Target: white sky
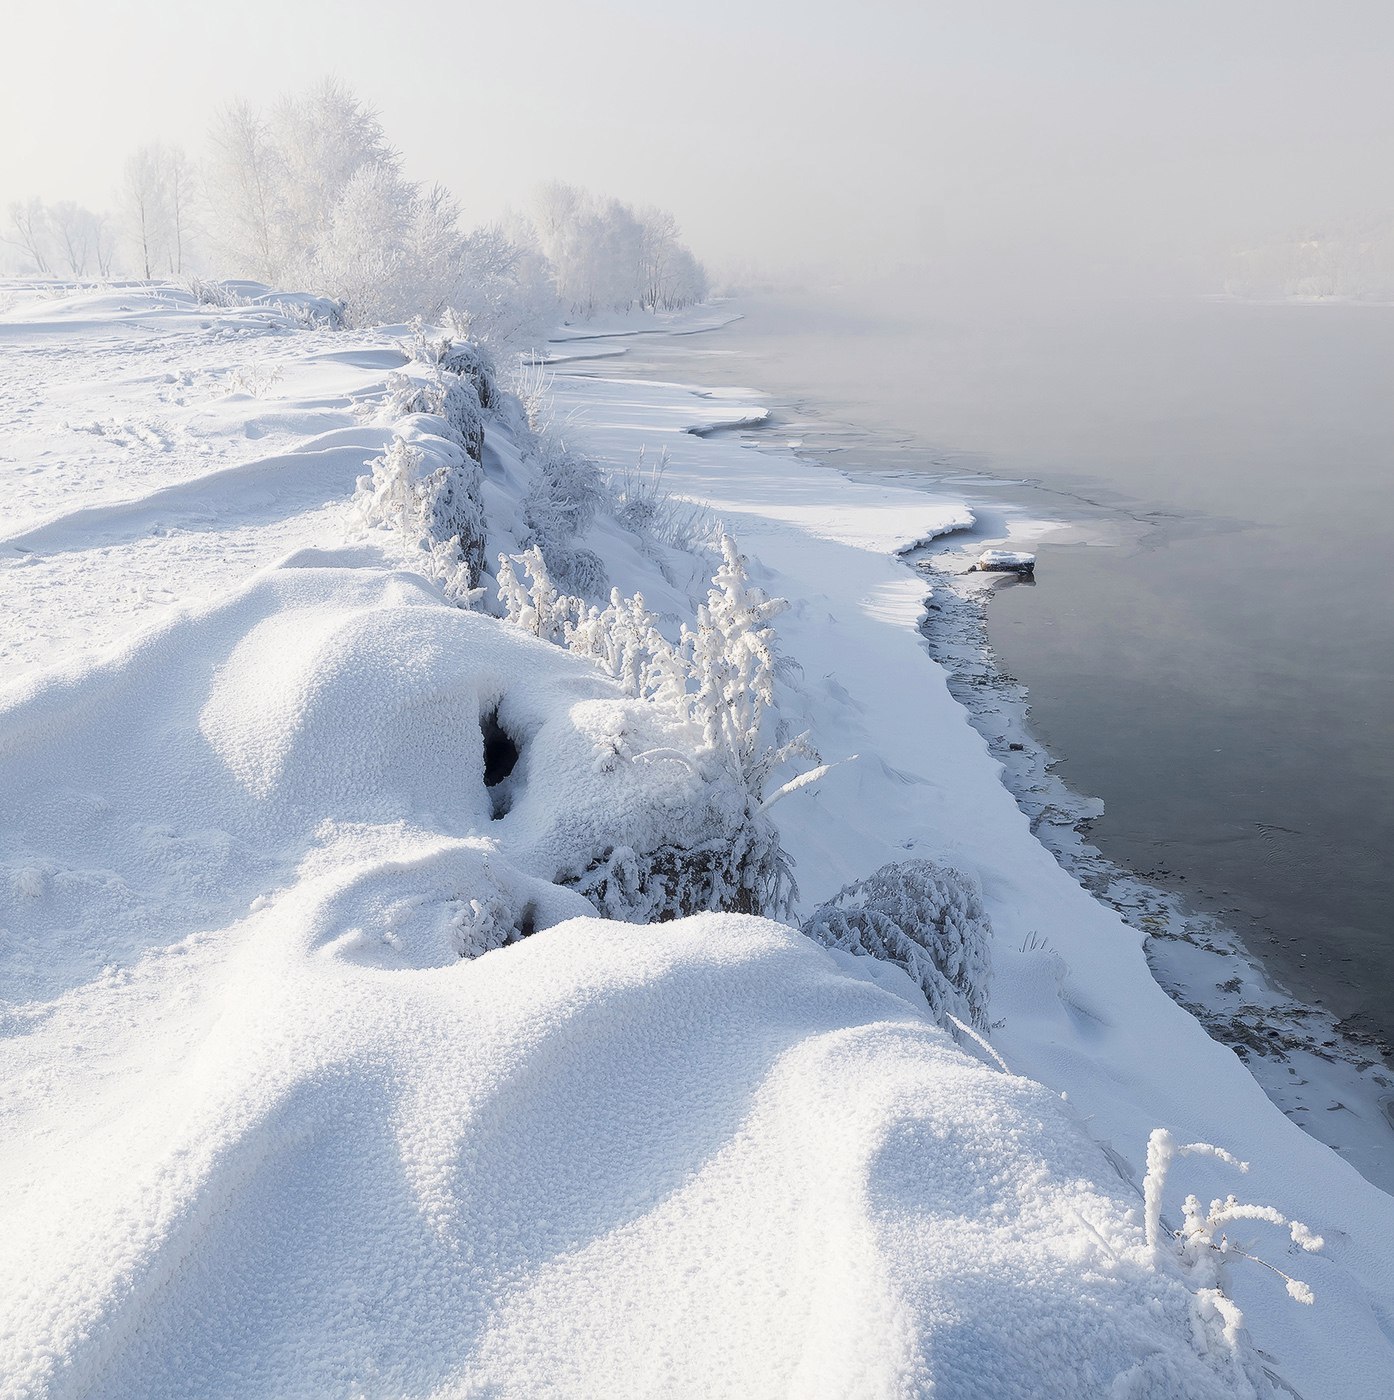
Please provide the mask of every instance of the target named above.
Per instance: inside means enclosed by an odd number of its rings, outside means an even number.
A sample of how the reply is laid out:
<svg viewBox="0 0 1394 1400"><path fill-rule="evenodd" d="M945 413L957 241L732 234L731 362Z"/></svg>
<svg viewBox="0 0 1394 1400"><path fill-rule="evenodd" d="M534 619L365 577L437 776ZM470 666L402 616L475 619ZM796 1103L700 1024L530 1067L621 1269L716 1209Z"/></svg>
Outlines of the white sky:
<svg viewBox="0 0 1394 1400"><path fill-rule="evenodd" d="M674 210L698 254L726 265L949 266L1171 265L1192 251L1330 219L1394 214L1394 0L1165 0L981 0L977 3L702 0L680 4L601 0L427 4L358 0L238 0L213 6L143 0L78 1L54 9L4 0L0 31L9 62L0 95L0 206L29 194L107 205L128 151L157 137L198 152L213 109L235 95L261 101L333 71L376 107L414 175L450 184L473 221L490 218L551 176Z"/></svg>

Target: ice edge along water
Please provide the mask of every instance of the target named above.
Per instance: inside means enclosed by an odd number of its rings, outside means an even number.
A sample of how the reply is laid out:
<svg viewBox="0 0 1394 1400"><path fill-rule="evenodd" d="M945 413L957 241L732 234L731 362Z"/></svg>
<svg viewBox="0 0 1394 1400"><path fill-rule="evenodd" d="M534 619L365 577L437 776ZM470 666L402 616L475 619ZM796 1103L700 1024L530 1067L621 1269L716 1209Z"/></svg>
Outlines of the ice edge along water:
<svg viewBox="0 0 1394 1400"><path fill-rule="evenodd" d="M1082 1376L1128 1375L1127 1393L1183 1393L1175 1295L1137 1271L1136 1239L1112 1223L1138 1192L1150 1129L1227 1144L1255 1164L1245 1190L1326 1234L1329 1254L1302 1263L1319 1303L1298 1311L1268 1277L1234 1278L1254 1338L1304 1394L1377 1395L1391 1362L1389 1200L1276 1114L1235 1060L1158 991L1129 931L1070 880L1034 837L918 637L925 589L895 552L967 521L961 502L848 482L830 500L828 471L691 430L752 417L753 395L701 395L680 386L562 379L558 406L608 464L668 445L673 485L713 504L736 529L770 590L796 599L780 635L805 674L787 697L838 767L779 809L808 903L906 853L950 859L980 875L999 937L996 1046L1014 1068L1071 1096L1063 1111L1040 1087L966 1062L914 1009L913 987L893 969L830 956L776 926L712 918L660 932L569 922L471 965L467 979L434 964L395 972L388 932L417 948L433 904L401 898L405 886L441 900L488 852L430 828L431 785L401 795L442 763L471 802L467 756L438 744L442 716L462 733L477 717L467 636L483 632L368 550L320 549L90 667L77 653L31 735L43 764L5 798L7 825L41 816L58 839L93 842L114 809L97 788L122 776L145 817L103 859L13 871L21 907L97 899L124 918L134 875L171 869L190 885L192 937L141 960L114 958L68 996L16 1008L6 1081L22 1088L3 1176L14 1331L29 1371L8 1371L15 1393L257 1391L292 1373L311 1387L573 1392L580 1378L631 1393L724 1382L736 1393L903 1393L928 1385L937 1366L1006 1394L1080 1394ZM321 530L352 456L381 450L382 431L358 424L341 463L294 452L248 492L245 473L170 496L149 520L121 509L102 517L118 537L188 546L195 522L213 540L163 577L184 587L205 572L232 520L288 513L302 524L250 547L231 575ZM340 412L394 361L388 344L311 341ZM206 802L228 784L219 754L243 777L280 771L238 832L214 827ZM117 745L101 702L63 729L64 688L91 700L95 688L126 707ZM298 807L325 815L297 869L278 854ZM225 891L199 882L219 865L261 896L226 928ZM1178 1165L1177 1187L1221 1196L1236 1185L1217 1165ZM424 710L413 696L424 655L461 670ZM590 696L597 682L527 643L518 655ZM383 793L340 769L391 742ZM60 552L83 559L67 582L90 587L103 555L60 537ZM167 768L190 806L167 814L147 777ZM47 945L81 961L91 950L72 929ZM383 823L380 804L400 796L411 820ZM1087 1136L1119 1173L1111 1186ZM269 417L250 401L228 417Z"/></svg>

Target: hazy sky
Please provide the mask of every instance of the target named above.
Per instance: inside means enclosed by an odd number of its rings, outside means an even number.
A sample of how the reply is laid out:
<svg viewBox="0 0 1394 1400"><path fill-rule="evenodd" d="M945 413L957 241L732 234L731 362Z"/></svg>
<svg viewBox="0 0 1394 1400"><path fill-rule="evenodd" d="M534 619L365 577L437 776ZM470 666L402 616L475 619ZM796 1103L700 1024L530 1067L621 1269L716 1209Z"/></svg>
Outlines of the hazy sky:
<svg viewBox="0 0 1394 1400"><path fill-rule="evenodd" d="M1020 0L1016 3L841 3L734 0L399 4L384 0L246 0L213 6L143 0L68 3L55 11L4 0L3 33L10 60L1 94L0 203L31 194L107 205L128 151L156 137L198 152L213 109L237 94L260 101L332 71L378 108L411 173L450 184L473 221L493 217L544 179L558 177L675 210L696 252L719 264L885 266L1164 269L1234 239L1342 217L1394 215L1394 3L1266 0Z"/></svg>

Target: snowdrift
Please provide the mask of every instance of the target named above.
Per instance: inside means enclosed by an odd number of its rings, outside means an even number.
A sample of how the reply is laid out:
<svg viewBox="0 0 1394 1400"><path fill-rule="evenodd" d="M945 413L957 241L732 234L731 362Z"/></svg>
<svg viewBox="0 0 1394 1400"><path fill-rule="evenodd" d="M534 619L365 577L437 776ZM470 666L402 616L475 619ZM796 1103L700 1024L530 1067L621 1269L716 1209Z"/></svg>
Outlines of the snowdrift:
<svg viewBox="0 0 1394 1400"><path fill-rule="evenodd" d="M0 1063L9 1094L0 1180L5 1394L30 1395L907 1393L940 1382L963 1393L1075 1395L1123 1376L1172 1376L1187 1394L1221 1394L1239 1355L1201 1356L1190 1341L1192 1293L1153 1269L1098 1156L1043 1088L974 1063L929 1023L900 972L820 950L796 932L758 919L713 915L647 929L602 922L554 878L604 833L682 818L683 789L591 761L596 732L657 721L589 666L502 623L448 606L421 578L367 566L350 553L300 555L219 604L146 636L96 668L32 681L0 711L0 783L10 835L0 896L5 986L15 995ZM486 779L484 718L494 714L519 741L512 804L500 817Z"/></svg>

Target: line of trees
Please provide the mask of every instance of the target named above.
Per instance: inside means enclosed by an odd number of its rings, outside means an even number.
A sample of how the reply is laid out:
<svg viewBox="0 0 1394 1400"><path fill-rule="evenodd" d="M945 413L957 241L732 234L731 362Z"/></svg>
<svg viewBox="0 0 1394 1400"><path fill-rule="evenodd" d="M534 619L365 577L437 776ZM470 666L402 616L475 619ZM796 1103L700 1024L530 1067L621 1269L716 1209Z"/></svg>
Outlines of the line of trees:
<svg viewBox="0 0 1394 1400"><path fill-rule="evenodd" d="M1242 297L1339 297L1357 299L1386 300L1394 296L1394 222L1367 219L1343 224L1245 248L1232 254L1225 269L1224 288L1229 294Z"/></svg>
<svg viewBox="0 0 1394 1400"><path fill-rule="evenodd" d="M217 114L203 160L161 142L140 147L125 164L114 212L96 212L69 201L12 203L3 236L18 271L44 277L181 277L194 272L243 278L337 297L354 324L441 316L448 307L466 315L479 339L523 344L560 312L585 317L607 310L672 309L705 299L707 274L681 239L673 215L557 183L542 187L527 210L497 224L466 230L458 203L444 186L411 182L376 113L341 82L328 78L307 91L286 96L263 111L239 100Z"/></svg>

